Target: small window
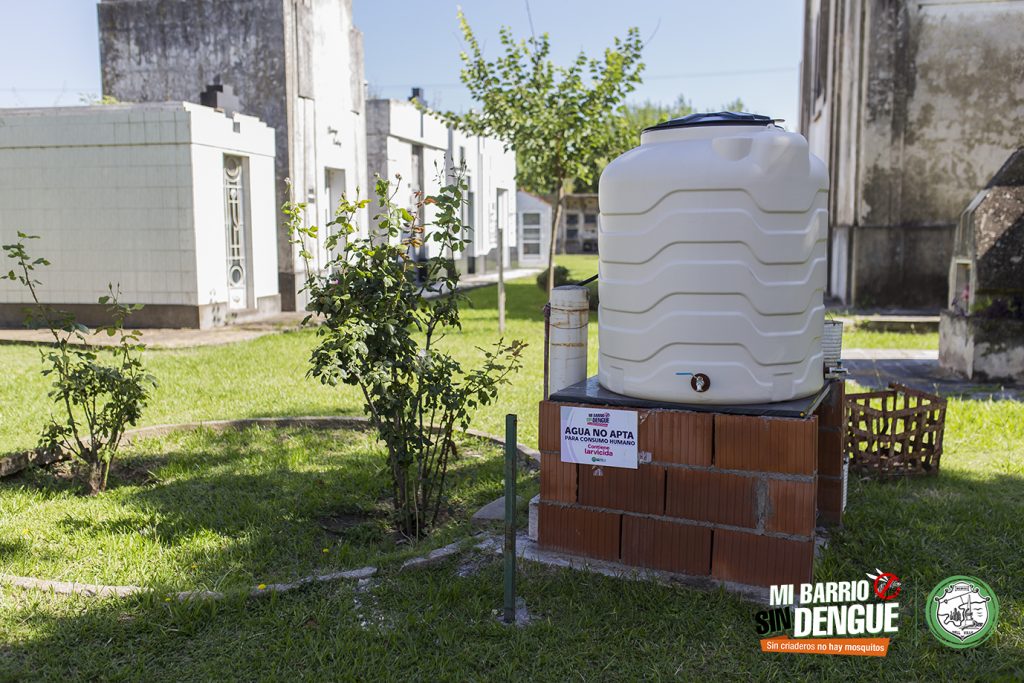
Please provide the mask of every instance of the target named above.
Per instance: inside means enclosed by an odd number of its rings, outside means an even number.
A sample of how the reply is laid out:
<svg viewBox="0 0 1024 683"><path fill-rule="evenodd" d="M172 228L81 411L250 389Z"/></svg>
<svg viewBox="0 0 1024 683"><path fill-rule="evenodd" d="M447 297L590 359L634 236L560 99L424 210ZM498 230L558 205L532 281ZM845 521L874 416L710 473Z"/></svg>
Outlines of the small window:
<svg viewBox="0 0 1024 683"><path fill-rule="evenodd" d="M534 226L540 224L540 213L522 213L522 221L523 225Z"/></svg>
<svg viewBox="0 0 1024 683"><path fill-rule="evenodd" d="M596 225L597 221L597 214L593 213L588 213L584 215L584 224L588 226Z"/></svg>
<svg viewBox="0 0 1024 683"><path fill-rule="evenodd" d="M524 243L522 246L522 253L525 255L540 255L540 244L536 242L531 243Z"/></svg>
<svg viewBox="0 0 1024 683"><path fill-rule="evenodd" d="M539 239L540 235L540 227L529 228L527 227L522 229L522 234L525 239Z"/></svg>
<svg viewBox="0 0 1024 683"><path fill-rule="evenodd" d="M568 228L566 232L567 232L567 239L577 239L578 235L578 229L574 228Z"/></svg>
<svg viewBox="0 0 1024 683"><path fill-rule="evenodd" d="M578 213L569 213L566 217L566 224L569 226L578 226L580 217Z"/></svg>

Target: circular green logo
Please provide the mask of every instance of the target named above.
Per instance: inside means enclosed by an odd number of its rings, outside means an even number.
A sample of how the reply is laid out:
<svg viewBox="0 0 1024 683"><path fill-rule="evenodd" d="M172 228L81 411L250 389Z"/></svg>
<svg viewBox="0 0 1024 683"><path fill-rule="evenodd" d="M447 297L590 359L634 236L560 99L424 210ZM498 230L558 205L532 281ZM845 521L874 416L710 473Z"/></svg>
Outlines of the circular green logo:
<svg viewBox="0 0 1024 683"><path fill-rule="evenodd" d="M956 649L964 649L977 646L989 638L995 629L998 618L999 606L995 594L985 582L971 576L952 576L940 582L930 593L926 605L926 620L933 635L943 644Z"/></svg>

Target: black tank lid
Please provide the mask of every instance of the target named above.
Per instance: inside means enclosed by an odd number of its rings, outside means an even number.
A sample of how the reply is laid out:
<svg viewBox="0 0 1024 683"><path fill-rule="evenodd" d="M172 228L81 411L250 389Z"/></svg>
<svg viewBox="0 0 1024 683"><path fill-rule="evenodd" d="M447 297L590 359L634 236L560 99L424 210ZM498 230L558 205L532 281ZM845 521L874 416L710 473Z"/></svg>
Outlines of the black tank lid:
<svg viewBox="0 0 1024 683"><path fill-rule="evenodd" d="M697 113L678 118L672 119L644 129L643 132L676 128L703 126L722 126L735 125L752 126L756 125L765 126L772 124L774 119L764 115L739 112L717 112L715 113Z"/></svg>

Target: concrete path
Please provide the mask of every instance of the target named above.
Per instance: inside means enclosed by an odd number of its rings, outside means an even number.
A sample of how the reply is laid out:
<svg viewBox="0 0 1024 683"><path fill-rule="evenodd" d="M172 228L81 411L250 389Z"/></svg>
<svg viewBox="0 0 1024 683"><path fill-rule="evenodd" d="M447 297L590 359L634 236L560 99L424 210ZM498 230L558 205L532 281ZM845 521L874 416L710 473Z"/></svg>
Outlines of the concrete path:
<svg viewBox="0 0 1024 683"><path fill-rule="evenodd" d="M299 329L306 312L288 312L278 314L267 319L251 323L241 323L207 330L164 328L153 328L143 329L142 341L153 349L175 349L230 344L252 340L270 334ZM47 330L13 329L0 329L0 344L50 344L53 339ZM97 346L108 346L117 344L117 337L110 337L103 334L94 336L90 341Z"/></svg>
<svg viewBox="0 0 1024 683"><path fill-rule="evenodd" d="M849 371L848 378L869 389L884 389L894 381L916 389L945 396L986 400L1011 400L1024 401L1024 386L1018 385L970 381L942 369L938 362L938 352L933 350L869 349L845 349L843 353L843 364Z"/></svg>
<svg viewBox="0 0 1024 683"><path fill-rule="evenodd" d="M498 281L498 273L494 273L463 275L460 279L460 289L464 291L491 284L496 284ZM524 277L535 276L541 272L542 268L517 268L504 271L505 282L507 282Z"/></svg>

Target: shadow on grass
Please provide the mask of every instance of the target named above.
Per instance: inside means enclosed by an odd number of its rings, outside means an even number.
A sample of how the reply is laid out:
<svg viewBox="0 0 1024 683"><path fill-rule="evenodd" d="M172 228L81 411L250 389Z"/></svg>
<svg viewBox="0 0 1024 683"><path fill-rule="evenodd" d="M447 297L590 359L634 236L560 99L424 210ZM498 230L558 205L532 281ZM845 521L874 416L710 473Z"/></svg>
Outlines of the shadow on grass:
<svg viewBox="0 0 1024 683"><path fill-rule="evenodd" d="M94 601L9 591L0 603L0 627L8 644L0 660L0 678L244 679L262 677L335 678L340 670L355 678L567 680L583 679L934 680L1016 679L1024 670L1024 574L1019 570L1024 548L1020 514L1024 507L1024 476L987 467L987 472L947 468L934 478L888 483L852 481L845 528L835 534L816 571L816 580L857 580L878 568L898 574L905 582L899 631L886 658L769 656L759 651L752 617L757 608L727 594L621 580L524 564L519 587L536 621L530 628L510 631L498 626L491 612L501 601L500 562L486 558L469 577L458 574L460 559L422 572L385 572L367 589L348 584L320 586L265 600L197 605L164 604L157 597ZM309 554L313 515L332 509L363 509L384 484L379 460L368 453L362 461L342 449L317 463L287 458L331 443L300 431L235 434L248 443L249 472L230 472L222 464L152 489L131 491L131 504L156 515L160 533L193 540L197 550L187 558L206 563L200 572L250 571L265 559ZM1000 626L992 640L975 650L959 652L943 647L928 632L923 618L926 595L941 579L954 574L975 575L991 584L1001 603ZM500 458L460 461L456 496L481 498L500 477ZM164 471L186 471L199 460L194 449L179 448ZM202 550L203 532L212 529L239 540L234 546ZM228 450L238 448L231 434L202 437ZM241 520L252 511L256 524Z"/></svg>
<svg viewBox="0 0 1024 683"><path fill-rule="evenodd" d="M97 497L68 496L64 484L37 472L26 506L57 499L57 505L46 505L48 519L35 521L34 537L46 537L46 551L11 540L5 558L42 578L61 577L81 580L103 567L102 551L122 567L117 579L103 583L131 583L169 590L248 588L258 583L290 580L316 572L374 564L383 557L425 552L450 539L477 507L501 494L502 463L496 447L477 440L464 441L463 456L452 463L448 483L448 501L440 531L421 546L407 544L390 526L390 489L384 455L370 431L250 428L245 430L180 432L140 442L136 453L124 459L130 467L138 460L154 467L155 484L118 486ZM95 557L75 563L77 575L68 576L61 555ZM490 456L469 456L480 451Z"/></svg>
<svg viewBox="0 0 1024 683"><path fill-rule="evenodd" d="M14 633L0 667L8 678L215 680L236 679L383 680L831 680L1015 680L1023 664L1018 632L1004 629L978 649L960 653L942 646L906 613L887 658L791 656L760 653L753 617L757 607L721 591L709 592L522 564L518 588L534 619L527 628L509 629L500 625L492 612L501 604L501 561L497 558L464 556L430 569L381 575L366 586L347 584L318 586L270 599L190 605L166 604L152 598L96 601L10 596L0 604L0 619L12 624ZM845 579L855 579L863 564L861 560L837 568ZM1020 608L1013 602L1003 619L1019 630ZM475 571L464 575L462 567L471 562Z"/></svg>

